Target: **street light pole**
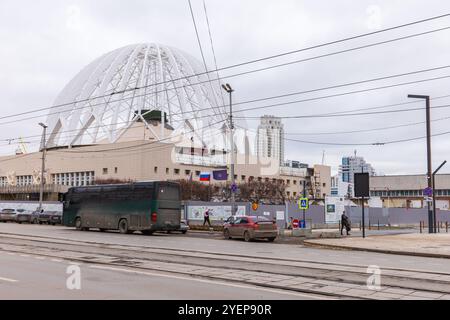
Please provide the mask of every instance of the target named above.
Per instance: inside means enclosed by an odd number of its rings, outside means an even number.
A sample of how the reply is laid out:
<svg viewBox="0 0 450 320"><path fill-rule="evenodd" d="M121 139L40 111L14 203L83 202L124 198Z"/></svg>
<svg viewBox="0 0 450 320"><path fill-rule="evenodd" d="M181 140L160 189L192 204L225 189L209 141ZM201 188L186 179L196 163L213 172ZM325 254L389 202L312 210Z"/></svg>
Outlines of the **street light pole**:
<svg viewBox="0 0 450 320"><path fill-rule="evenodd" d="M445 165L447 161L445 160L432 174L432 191L433 209L433 216L434 226L433 224L434 229L434 233L436 233L437 227L436 222L437 224L436 213L436 202L435 193L436 189L435 184L435 176L440 169Z"/></svg>
<svg viewBox="0 0 450 320"><path fill-rule="evenodd" d="M432 173L431 150L431 130L430 107L430 96L422 95L408 95L408 98L424 99L426 103L426 126L427 148L427 184L428 188L432 189ZM433 214L431 208L429 200L427 203L428 209L428 215L429 233L434 233L434 227Z"/></svg>
<svg viewBox="0 0 450 320"><path fill-rule="evenodd" d="M234 91L228 83L222 86L223 88L229 95L229 108L230 112L229 117L230 141L230 171L231 187L230 185L232 207L231 210L232 215L234 216L236 212L235 207L235 168L234 159L235 155L234 148L234 129L232 107L232 92Z"/></svg>
<svg viewBox="0 0 450 320"><path fill-rule="evenodd" d="M40 183L39 206L38 210L41 211L42 209L43 198L44 180L45 165L46 149L46 131L47 127L44 123L39 123L39 125L43 128L42 143L41 147L42 153L41 174Z"/></svg>

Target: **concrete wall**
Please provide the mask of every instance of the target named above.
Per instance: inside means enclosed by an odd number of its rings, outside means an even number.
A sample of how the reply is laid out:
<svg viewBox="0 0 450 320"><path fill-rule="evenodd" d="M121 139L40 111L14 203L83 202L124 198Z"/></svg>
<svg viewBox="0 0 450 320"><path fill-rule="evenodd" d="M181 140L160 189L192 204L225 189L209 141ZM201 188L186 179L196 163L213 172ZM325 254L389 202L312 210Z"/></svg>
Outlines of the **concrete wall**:
<svg viewBox="0 0 450 320"><path fill-rule="evenodd" d="M371 208L365 207L365 225L419 225L420 221L428 222L428 214L427 209L386 208ZM280 228L286 228L290 218L303 220L303 211L299 209L297 203L292 202L285 205L260 205L256 211L252 210L250 203L240 203L237 205L246 206L246 215L264 216L270 219L276 219L277 217L277 212L283 213L285 219L281 220L277 219L277 225ZM312 205L309 209L305 211L305 216L308 229L312 224L316 227L325 227L325 210L324 206L316 205ZM353 206L355 207L345 206L346 212L349 216L352 223L357 225L361 223L362 219L362 214L361 207ZM437 222L450 222L450 211L442 210L437 210ZM194 205L223 206L228 204L209 202L190 202L185 205ZM200 220L188 221L195 224L203 223L202 219ZM213 221L214 224L220 224L222 221Z"/></svg>

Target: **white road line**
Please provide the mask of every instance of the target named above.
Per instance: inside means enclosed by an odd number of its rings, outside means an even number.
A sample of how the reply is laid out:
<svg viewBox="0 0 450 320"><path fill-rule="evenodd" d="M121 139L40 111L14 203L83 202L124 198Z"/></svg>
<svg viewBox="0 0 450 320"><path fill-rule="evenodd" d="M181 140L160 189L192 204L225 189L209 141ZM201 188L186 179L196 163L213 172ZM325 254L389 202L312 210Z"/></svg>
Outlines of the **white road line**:
<svg viewBox="0 0 450 320"><path fill-rule="evenodd" d="M51 261L56 262L61 262L64 260L58 259L51 259Z"/></svg>
<svg viewBox="0 0 450 320"><path fill-rule="evenodd" d="M251 289L255 290L281 294L286 295L290 295L311 298L316 298L322 300L335 300L331 297L327 297L325 298L319 297L313 294L312 295L302 294L303 293L286 292L281 290L265 288L243 285L236 284L210 280L201 279L189 277L185 277L173 275L160 274L156 273L125 269L112 267L91 265L90 268L104 270L116 271L130 273L141 274L151 276L162 277L176 279L201 282L206 283L215 284L239 288Z"/></svg>
<svg viewBox="0 0 450 320"><path fill-rule="evenodd" d="M29 257L29 255L25 254L20 254L21 257Z"/></svg>
<svg viewBox="0 0 450 320"><path fill-rule="evenodd" d="M18 282L18 280L7 278L0 277L0 281L13 282Z"/></svg>
<svg viewBox="0 0 450 320"><path fill-rule="evenodd" d="M45 260L45 257L35 256L34 257L35 259L40 260Z"/></svg>

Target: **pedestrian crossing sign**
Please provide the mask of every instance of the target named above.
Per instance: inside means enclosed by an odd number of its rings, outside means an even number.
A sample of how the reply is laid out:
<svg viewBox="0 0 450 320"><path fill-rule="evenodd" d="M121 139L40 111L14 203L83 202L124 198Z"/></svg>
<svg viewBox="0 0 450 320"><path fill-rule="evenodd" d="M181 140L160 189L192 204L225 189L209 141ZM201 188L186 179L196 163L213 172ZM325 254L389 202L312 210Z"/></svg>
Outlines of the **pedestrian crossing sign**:
<svg viewBox="0 0 450 320"><path fill-rule="evenodd" d="M309 208L309 199L307 198L300 198L298 202L299 209L306 210Z"/></svg>

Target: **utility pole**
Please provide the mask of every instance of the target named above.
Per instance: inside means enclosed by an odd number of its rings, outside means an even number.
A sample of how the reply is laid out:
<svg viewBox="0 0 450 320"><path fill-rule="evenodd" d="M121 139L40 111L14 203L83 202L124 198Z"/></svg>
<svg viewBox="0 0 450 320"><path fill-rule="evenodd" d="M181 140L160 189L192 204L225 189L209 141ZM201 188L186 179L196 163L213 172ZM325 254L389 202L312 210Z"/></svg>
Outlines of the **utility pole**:
<svg viewBox="0 0 450 320"><path fill-rule="evenodd" d="M434 229L434 233L436 233L437 227L436 208L436 200L435 193L436 189L435 180L435 176L440 169L445 165L447 161L445 160L432 174L432 191L433 209L433 220L434 224L433 225Z"/></svg>
<svg viewBox="0 0 450 320"><path fill-rule="evenodd" d="M43 196L44 182L45 163L46 151L46 133L47 125L43 124L44 123L39 123L39 124L43 129L42 142L41 146L42 154L41 175L40 182L39 206L38 210L41 211L42 209Z"/></svg>
<svg viewBox="0 0 450 320"><path fill-rule="evenodd" d="M232 208L231 212L234 217L236 212L235 207L235 193L236 189L235 180L235 170L234 165L235 158L234 160L235 155L234 148L234 129L232 109L232 92L234 91L228 83L222 86L223 88L229 95L229 118L230 140L230 171L231 187L230 185Z"/></svg>
<svg viewBox="0 0 450 320"><path fill-rule="evenodd" d="M430 96L422 95L408 95L408 98L424 99L426 103L426 120L427 154L427 185L429 189L433 188L432 183L432 173L431 150L431 130L430 107ZM429 233L434 233L434 224L433 213L429 201L427 202L428 210L428 217Z"/></svg>

